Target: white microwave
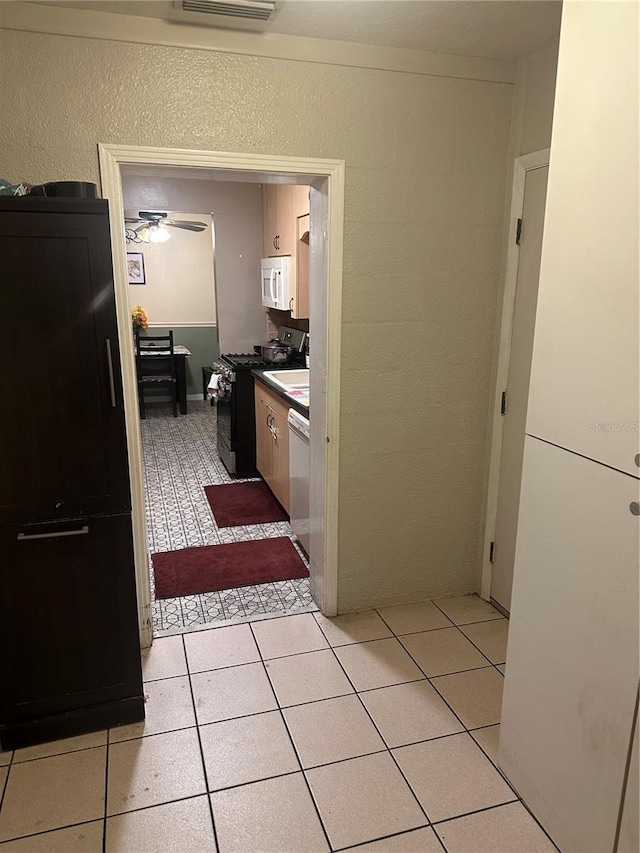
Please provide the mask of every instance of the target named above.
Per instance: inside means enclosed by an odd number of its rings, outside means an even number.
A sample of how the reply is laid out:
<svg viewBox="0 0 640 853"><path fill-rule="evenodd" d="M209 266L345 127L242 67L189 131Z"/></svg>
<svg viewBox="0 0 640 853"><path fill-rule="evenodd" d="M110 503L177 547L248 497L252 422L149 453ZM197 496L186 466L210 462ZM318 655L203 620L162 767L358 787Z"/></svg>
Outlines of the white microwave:
<svg viewBox="0 0 640 853"><path fill-rule="evenodd" d="M262 305L266 307L286 311L291 310L291 256L286 256L262 259L261 263L262 279Z"/></svg>

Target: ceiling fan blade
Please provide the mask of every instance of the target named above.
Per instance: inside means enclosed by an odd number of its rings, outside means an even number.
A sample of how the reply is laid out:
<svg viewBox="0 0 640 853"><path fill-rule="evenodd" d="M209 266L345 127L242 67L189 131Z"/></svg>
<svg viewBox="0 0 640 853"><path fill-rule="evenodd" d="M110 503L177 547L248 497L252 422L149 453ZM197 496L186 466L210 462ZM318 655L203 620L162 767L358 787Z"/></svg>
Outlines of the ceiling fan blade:
<svg viewBox="0 0 640 853"><path fill-rule="evenodd" d="M125 217L124 221L126 222L124 223L132 223L141 222L140 218L129 218Z"/></svg>
<svg viewBox="0 0 640 853"><path fill-rule="evenodd" d="M173 227L195 232L200 232L206 229L206 224L198 221L174 220L166 220L164 224Z"/></svg>

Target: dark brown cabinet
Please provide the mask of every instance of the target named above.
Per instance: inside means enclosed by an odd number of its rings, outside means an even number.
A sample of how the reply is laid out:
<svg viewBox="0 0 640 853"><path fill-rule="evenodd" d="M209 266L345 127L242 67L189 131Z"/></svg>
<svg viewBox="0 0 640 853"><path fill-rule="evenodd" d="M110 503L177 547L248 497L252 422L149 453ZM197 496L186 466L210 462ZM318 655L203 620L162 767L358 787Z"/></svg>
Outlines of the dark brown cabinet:
<svg viewBox="0 0 640 853"><path fill-rule="evenodd" d="M0 198L0 335L8 355L0 384L4 406L0 476L0 664L4 678L0 701L0 744L7 748L141 719L144 715L136 603L127 452L111 258L108 204L102 200Z"/></svg>
<svg viewBox="0 0 640 853"><path fill-rule="evenodd" d="M4 457L0 471L0 524L127 512L131 508L114 296L107 201L0 199L0 340L6 355L1 387L6 415L2 424Z"/></svg>

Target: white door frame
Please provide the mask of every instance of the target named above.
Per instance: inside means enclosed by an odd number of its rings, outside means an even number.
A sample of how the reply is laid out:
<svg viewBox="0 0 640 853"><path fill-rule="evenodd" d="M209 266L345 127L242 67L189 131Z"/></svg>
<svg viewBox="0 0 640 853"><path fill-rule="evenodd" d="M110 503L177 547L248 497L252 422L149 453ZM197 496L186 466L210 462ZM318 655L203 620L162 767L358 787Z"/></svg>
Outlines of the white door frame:
<svg viewBox="0 0 640 853"><path fill-rule="evenodd" d="M487 509L485 521L482 556L481 597L489 601L492 578L492 565L490 561L490 546L495 536L504 419L500 412L502 391L507 387L510 359L519 259L519 247L516 243L517 223L522 216L524 201L526 172L549 165L549 148L517 157L514 166L505 275L494 402L490 426L491 434L487 496Z"/></svg>
<svg viewBox="0 0 640 853"><path fill-rule="evenodd" d="M207 176L211 180L211 170L300 175L326 178L328 210L322 236L327 240L327 272L326 291L322 306L326 316L319 318L318 327L327 331L312 347L313 364L321 368L315 371L314 393L319 392L317 399L326 401L324 430L317 430L319 450L315 455L320 469L312 472L312 479L324 485L324 499L319 508L320 517L311 521L313 528L324 531L324 536L317 539L321 565L315 567L324 577L322 600L318 603L323 613L330 616L337 614L337 561L339 426L344 197L344 161L251 154L99 144L98 148L103 198L109 199L111 211L123 211L121 165L147 164L208 169ZM148 562L143 469L137 402L137 391L131 329L125 243L119 215L110 217L116 305L122 364L124 400L130 471L134 549L141 646L148 647L152 641L151 601ZM314 555L312 547L311 560L313 567Z"/></svg>

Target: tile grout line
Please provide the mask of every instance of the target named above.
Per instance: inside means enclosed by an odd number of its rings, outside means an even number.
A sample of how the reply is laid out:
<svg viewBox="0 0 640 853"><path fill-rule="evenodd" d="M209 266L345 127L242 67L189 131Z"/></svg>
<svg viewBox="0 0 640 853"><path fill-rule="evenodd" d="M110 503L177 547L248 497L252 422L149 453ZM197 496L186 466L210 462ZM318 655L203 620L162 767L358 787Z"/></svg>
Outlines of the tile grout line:
<svg viewBox="0 0 640 853"><path fill-rule="evenodd" d="M182 641L183 651L187 668L187 674L188 678L197 737L205 789L204 795L206 796L209 810L214 841L215 848L220 853L220 847L218 841L218 836L212 802L209 789L209 783L201 735L199 727L197 710L189 666L186 645L183 634Z"/></svg>
<svg viewBox="0 0 640 853"><path fill-rule="evenodd" d="M371 844L403 837L424 829L431 830L431 825L424 827L417 827L413 829L405 830L378 837L368 842L359 842L354 845L349 845L345 847L335 848L331 853L357 853L361 850L363 845ZM432 835L439 843L444 851L447 853L446 849L437 834L432 829Z"/></svg>
<svg viewBox="0 0 640 853"><path fill-rule="evenodd" d="M0 841L0 848L6 844L17 842L48 835L57 832L69 829L73 829L77 827L86 826L93 823L103 822L103 818L94 818L70 824L66 824L59 826L55 826L49 829L39 831L26 835L17 836ZM101 850L103 849L101 844ZM29 851L24 852L29 853Z"/></svg>
<svg viewBox="0 0 640 853"><path fill-rule="evenodd" d="M385 750L389 755L400 775L406 784L418 807L426 819L427 826L431 824L428 814L418 798L412 786L409 782L394 755L392 750L388 745L385 739L368 710L353 682L346 671L340 660L335 652L334 648L330 646L333 655L348 681L351 685L358 700L366 715L370 721L385 747ZM329 641L319 624L318 626L328 643Z"/></svg>
<svg viewBox="0 0 640 853"><path fill-rule="evenodd" d="M249 627L260 656L263 668L266 674L273 694L276 702L279 714L288 736L299 766L302 777L329 849L333 851L333 846L331 842L317 803L315 799L310 785L303 768L301 758L288 725L269 673L254 631L250 623Z"/></svg>
<svg viewBox="0 0 640 853"><path fill-rule="evenodd" d="M111 732L111 728L106 728L105 761L105 782L104 805L103 830L102 837L102 853L106 853L107 837L108 798L109 784L109 768L110 748L111 744L110 740Z"/></svg>
<svg viewBox="0 0 640 853"><path fill-rule="evenodd" d="M426 680L436 691L438 695L443 702L450 711L463 727L464 731L469 732L468 728L462 719L455 711L452 706L451 706L437 689L430 679L419 666L410 653L405 649L404 649L406 653L420 670L423 673ZM384 618L378 613L380 617L384 622Z"/></svg>
<svg viewBox="0 0 640 853"><path fill-rule="evenodd" d="M449 703L433 683L433 679L449 676L460 673L447 673L442 675L429 677L424 671L406 648L402 646L407 654L413 661L418 668L424 673L427 681L436 691L438 695L444 703L459 721L464 728L465 732L470 736L476 745L500 774L519 800L520 799L514 787L501 770L482 748L475 739L471 733L474 729L470 729ZM471 672L483 669L490 669L489 665L470 670L464 670L460 672ZM391 630L391 628L381 615L378 613L380 617ZM499 725L500 721L497 723L488 725ZM485 620L488 621L498 621L496 620ZM496 668L492 663L491 667Z"/></svg>

